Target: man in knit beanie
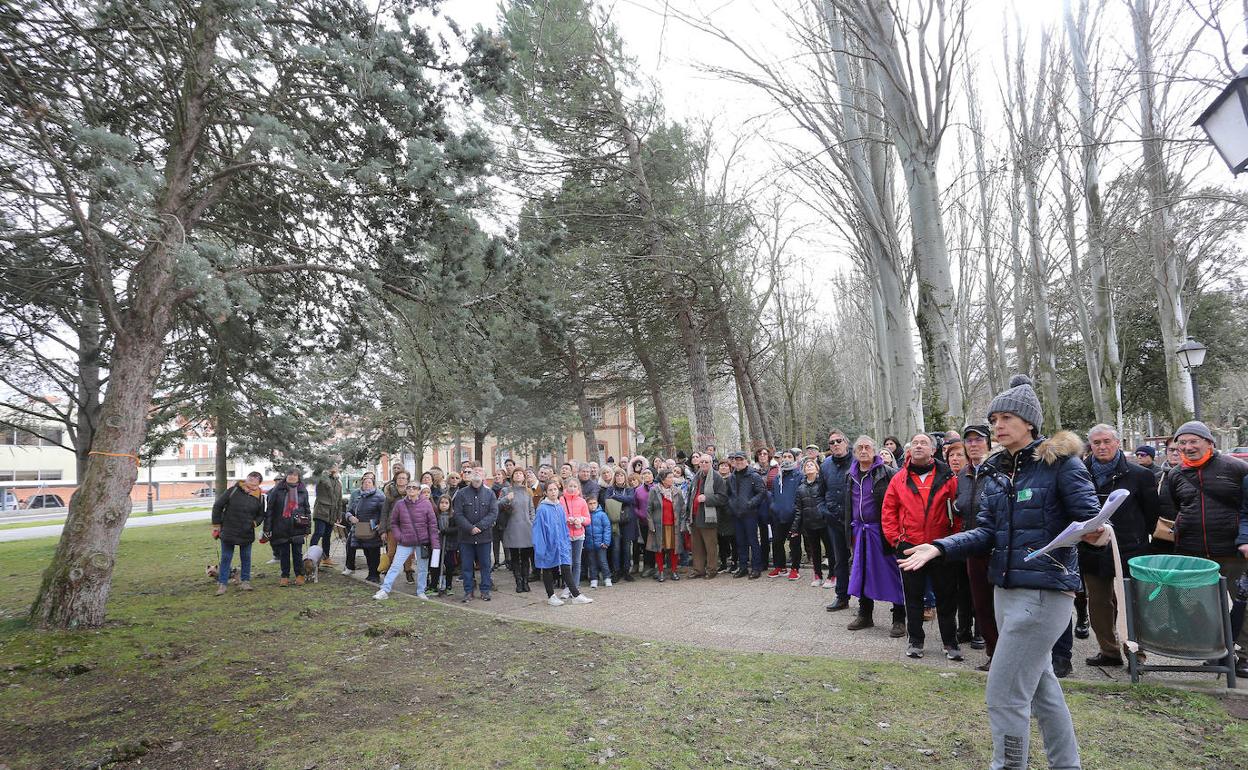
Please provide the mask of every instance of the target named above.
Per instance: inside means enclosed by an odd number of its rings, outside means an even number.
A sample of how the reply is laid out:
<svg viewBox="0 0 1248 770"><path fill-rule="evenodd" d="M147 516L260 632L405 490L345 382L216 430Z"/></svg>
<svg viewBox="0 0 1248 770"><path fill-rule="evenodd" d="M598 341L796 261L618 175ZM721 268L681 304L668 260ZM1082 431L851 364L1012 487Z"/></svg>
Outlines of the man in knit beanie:
<svg viewBox="0 0 1248 770"><path fill-rule="evenodd" d="M1202 421L1190 421L1180 426L1170 446L1177 445L1181 453L1181 465L1167 474L1160 494L1170 499L1176 512L1174 550L1175 554L1205 558L1216 562L1229 587L1235 585L1248 567L1248 513L1244 509L1244 488L1248 480L1248 463L1217 451L1213 434ZM1244 624L1245 602L1234 600L1232 610L1233 637L1239 642L1241 651L1236 666L1238 676L1248 677L1248 630Z"/></svg>

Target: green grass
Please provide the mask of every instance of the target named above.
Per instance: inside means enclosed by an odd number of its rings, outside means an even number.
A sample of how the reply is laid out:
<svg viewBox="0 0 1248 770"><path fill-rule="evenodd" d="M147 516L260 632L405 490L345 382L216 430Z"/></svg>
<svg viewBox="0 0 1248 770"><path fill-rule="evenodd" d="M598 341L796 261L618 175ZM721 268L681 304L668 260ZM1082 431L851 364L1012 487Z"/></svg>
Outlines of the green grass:
<svg viewBox="0 0 1248 770"><path fill-rule="evenodd" d="M200 511L206 511L211 509L211 503L180 506L164 510L159 509L149 513L145 511L132 512L128 518L139 518L158 515L182 513ZM28 521L4 524L0 524L0 530L23 529L44 526L53 526L63 521L63 514L54 515L49 516L60 516L56 518L51 518L42 520Z"/></svg>
<svg viewBox="0 0 1248 770"><path fill-rule="evenodd" d="M102 760L141 759L141 767L348 768L393 766L431 768L716 768L967 768L987 765L989 743L981 677L916 666L707 650L507 621L449 606L397 598L384 604L370 601L370 588L331 573L319 585L278 589L275 569L259 564L255 592L214 598L203 565L215 560L215 544L197 524L127 530L123 536L108 623L100 630L54 634L29 629L22 618L55 542L48 538L0 545L0 760L12 768L77 766ZM1211 696L1157 688L1065 683L1087 768L1225 768L1243 765L1248 729ZM662 626L664 618L637 618L639 632ZM1044 766L1038 737L1033 765Z"/></svg>

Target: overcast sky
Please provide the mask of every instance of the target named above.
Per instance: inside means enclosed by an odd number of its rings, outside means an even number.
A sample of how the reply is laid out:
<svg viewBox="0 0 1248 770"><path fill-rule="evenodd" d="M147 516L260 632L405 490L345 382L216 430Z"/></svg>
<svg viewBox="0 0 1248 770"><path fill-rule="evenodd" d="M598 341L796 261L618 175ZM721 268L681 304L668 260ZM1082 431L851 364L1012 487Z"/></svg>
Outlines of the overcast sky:
<svg viewBox="0 0 1248 770"><path fill-rule="evenodd" d="M767 141L772 138L817 151L811 139L785 117L776 115L773 102L762 92L707 72L708 67L750 69L749 64L730 46L680 20L680 15L708 19L738 41L774 60L783 60L796 50L777 5L795 6L796 0L779 3L768 0L601 0L640 70L660 85L668 117L680 121L712 121L722 144L729 145L734 137L762 132L744 147L736 176L738 183L762 195L767 191L758 181L774 179L784 163L783 153ZM967 55L980 64L976 73L989 132L1001 124L998 72L1002 55L1002 31L1008 6L1004 0L972 0L967 26ZM820 283L848 266L848 259L840 250L841 237L812 210L799 206L792 210L793 226L806 225L805 236L795 247ZM1064 0L1022 0L1013 4L1022 28L1032 35L1048 25L1057 39L1065 38L1061 25ZM444 6L445 13L467 28L477 23L496 28L498 5L490 0L448 0ZM1120 17L1102 26L1110 47L1132 50L1131 26ZM1232 184L1229 174L1209 147L1207 178L1219 184ZM1122 154L1119 162L1109 156L1104 161L1106 177L1113 176L1115 163L1134 163L1138 147L1113 148ZM1243 22L1231 14L1232 33L1244 37ZM1104 0L1111 12L1123 13L1121 1ZM953 153L951 147L942 152L942 166L948 166ZM1233 186L1248 191L1248 174ZM945 186L953 183L953 170L940 179ZM1207 99L1193 104L1193 121ZM1233 15L1237 1L1228 4ZM1236 53L1244 41L1232 46Z"/></svg>

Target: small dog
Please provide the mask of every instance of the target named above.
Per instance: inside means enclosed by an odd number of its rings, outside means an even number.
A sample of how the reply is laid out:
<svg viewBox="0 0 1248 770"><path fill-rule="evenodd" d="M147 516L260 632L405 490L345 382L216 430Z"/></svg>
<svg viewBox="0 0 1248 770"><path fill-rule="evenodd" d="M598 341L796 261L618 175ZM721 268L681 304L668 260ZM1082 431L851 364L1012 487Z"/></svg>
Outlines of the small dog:
<svg viewBox="0 0 1248 770"><path fill-rule="evenodd" d="M206 569L207 577L215 581L219 575L219 565L215 564L209 564ZM240 567L232 567L230 572L229 583L235 585L239 584Z"/></svg>
<svg viewBox="0 0 1248 770"><path fill-rule="evenodd" d="M324 553L321 545L314 545L309 547L305 553L305 557L303 561L303 573L306 581L315 583L319 581L319 566L324 557Z"/></svg>

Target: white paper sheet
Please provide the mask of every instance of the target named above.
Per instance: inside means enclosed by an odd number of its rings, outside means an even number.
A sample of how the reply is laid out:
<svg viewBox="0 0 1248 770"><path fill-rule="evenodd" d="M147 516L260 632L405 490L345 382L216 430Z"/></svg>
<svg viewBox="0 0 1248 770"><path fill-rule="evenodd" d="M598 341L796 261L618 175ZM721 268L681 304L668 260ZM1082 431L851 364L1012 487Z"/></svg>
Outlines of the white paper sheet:
<svg viewBox="0 0 1248 770"><path fill-rule="evenodd" d="M433 548L431 554L429 564L429 569L438 568L440 565L441 548Z"/></svg>
<svg viewBox="0 0 1248 770"><path fill-rule="evenodd" d="M1095 531L1107 522L1115 511L1130 494L1128 490L1114 490L1108 497L1100 512L1094 518L1080 522L1073 522L1061 533L1049 543L1043 547L1025 556L1023 561L1030 561L1057 548L1069 547L1078 543L1084 535Z"/></svg>

